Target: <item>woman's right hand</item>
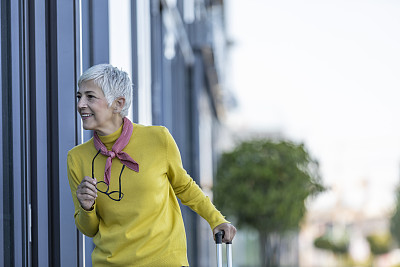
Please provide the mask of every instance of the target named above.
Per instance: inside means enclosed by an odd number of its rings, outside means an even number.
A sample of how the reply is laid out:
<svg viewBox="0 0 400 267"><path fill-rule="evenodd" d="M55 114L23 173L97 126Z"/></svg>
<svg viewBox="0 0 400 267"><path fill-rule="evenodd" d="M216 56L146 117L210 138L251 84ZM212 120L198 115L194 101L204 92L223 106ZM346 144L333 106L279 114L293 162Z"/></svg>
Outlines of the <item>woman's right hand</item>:
<svg viewBox="0 0 400 267"><path fill-rule="evenodd" d="M92 178L88 176L85 176L80 184L78 185L76 193L78 201L79 201L82 208L88 211L91 210L97 197L97 190L96 186L97 182L96 178Z"/></svg>

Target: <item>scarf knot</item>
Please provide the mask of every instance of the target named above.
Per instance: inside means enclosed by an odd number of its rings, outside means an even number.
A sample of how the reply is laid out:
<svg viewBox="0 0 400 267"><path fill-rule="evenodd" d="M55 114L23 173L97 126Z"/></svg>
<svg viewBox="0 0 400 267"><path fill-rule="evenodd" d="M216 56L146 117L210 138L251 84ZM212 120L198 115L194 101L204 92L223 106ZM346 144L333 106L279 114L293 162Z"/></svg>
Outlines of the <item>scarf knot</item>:
<svg viewBox="0 0 400 267"><path fill-rule="evenodd" d="M111 151L109 151L99 137L95 131L94 134L94 143L96 150L100 150L100 153L108 157L106 163L104 175L104 182L109 185L111 177L111 173L112 159L116 157L120 160L122 164L131 169L139 173L139 166L137 162L131 158L129 154L123 151L122 151L126 146L129 142L133 131L133 126L131 121L125 117L123 120L123 126L121 135L116 141L112 147Z"/></svg>

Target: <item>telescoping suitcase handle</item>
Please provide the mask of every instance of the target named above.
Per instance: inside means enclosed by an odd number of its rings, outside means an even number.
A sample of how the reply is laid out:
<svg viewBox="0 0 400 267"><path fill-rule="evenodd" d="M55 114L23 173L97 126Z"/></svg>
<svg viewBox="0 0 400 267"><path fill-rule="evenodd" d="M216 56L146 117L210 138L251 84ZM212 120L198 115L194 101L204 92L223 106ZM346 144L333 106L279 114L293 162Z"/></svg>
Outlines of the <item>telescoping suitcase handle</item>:
<svg viewBox="0 0 400 267"><path fill-rule="evenodd" d="M220 231L215 234L216 247L217 259L217 267L222 267L222 240L224 235L224 231ZM226 242L226 247L227 265L228 267L232 267L232 242L228 242L227 244Z"/></svg>

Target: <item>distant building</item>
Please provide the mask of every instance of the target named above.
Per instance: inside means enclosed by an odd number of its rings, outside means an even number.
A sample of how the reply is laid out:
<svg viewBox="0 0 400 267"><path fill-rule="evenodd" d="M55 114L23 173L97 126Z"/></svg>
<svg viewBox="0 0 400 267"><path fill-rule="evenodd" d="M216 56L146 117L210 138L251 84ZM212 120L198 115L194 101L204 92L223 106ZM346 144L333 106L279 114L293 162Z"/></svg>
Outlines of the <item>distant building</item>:
<svg viewBox="0 0 400 267"><path fill-rule="evenodd" d="M319 199L318 207L311 205L308 210L300 231L299 238L299 248L300 262L299 266L312 267L334 266L338 264L338 258L330 251L318 249L314 245L314 240L323 235L328 236L332 239L342 238L344 237L348 239L348 252L351 258L357 262L364 262L368 260L370 253L370 248L367 239L368 235L390 233L390 218L391 214L389 210L383 210L377 211L373 209L373 204L369 198L371 197L368 193L370 190L368 183L362 180L360 185L347 192L336 186L321 195L323 199ZM351 203L345 199L350 196L354 197ZM359 199L354 199L355 195ZM390 266L388 265L378 265L381 266ZM356 201L358 205L354 205Z"/></svg>

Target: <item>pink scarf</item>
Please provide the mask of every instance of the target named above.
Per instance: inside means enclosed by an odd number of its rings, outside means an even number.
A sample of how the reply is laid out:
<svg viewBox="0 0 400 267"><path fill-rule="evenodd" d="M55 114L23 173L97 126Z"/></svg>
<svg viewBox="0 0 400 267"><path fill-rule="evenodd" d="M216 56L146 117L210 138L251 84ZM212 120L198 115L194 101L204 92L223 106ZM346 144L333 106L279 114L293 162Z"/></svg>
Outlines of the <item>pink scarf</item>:
<svg viewBox="0 0 400 267"><path fill-rule="evenodd" d="M108 157L106 161L104 177L104 183L109 184L111 177L111 173L112 159L116 157L120 160L122 164L135 171L139 173L139 166L137 162L130 157L127 153L122 151L129 142L133 131L133 126L131 121L125 117L124 117L123 121L123 125L122 132L120 136L116 141L112 147L111 151L108 151L106 147L99 137L95 131L94 134L94 143L96 150L100 150L100 153Z"/></svg>

